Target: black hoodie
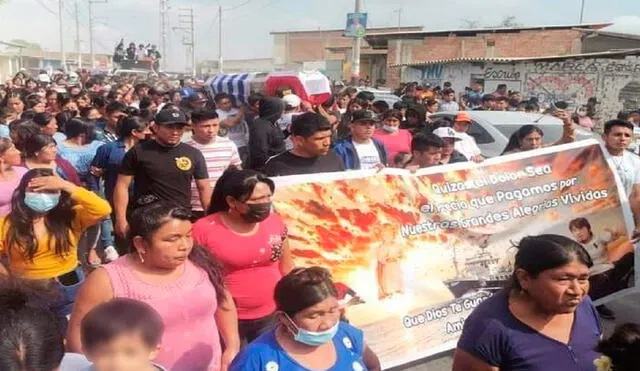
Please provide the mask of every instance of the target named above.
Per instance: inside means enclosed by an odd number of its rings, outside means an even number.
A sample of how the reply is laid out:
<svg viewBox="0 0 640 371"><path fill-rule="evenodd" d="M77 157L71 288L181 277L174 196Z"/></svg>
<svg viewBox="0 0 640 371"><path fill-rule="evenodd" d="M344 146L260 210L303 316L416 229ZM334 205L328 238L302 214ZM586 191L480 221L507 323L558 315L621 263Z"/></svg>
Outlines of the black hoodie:
<svg viewBox="0 0 640 371"><path fill-rule="evenodd" d="M270 157L277 155L285 151L284 135L275 123L281 116L284 110L284 103L280 98L266 97L260 100L259 111L259 116L250 127L250 137L249 141L250 159L250 168L260 170L265 164Z"/></svg>

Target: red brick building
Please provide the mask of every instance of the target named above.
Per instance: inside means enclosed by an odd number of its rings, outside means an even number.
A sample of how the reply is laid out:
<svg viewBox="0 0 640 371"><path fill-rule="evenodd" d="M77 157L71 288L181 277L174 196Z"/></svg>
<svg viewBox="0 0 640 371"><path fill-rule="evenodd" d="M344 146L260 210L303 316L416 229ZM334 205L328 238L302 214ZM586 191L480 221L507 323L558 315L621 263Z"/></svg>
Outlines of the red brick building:
<svg viewBox="0 0 640 371"><path fill-rule="evenodd" d="M334 79L348 79L350 75L350 62L352 53L353 39L344 37L344 29L335 29L333 30L293 31L272 32L274 39L273 61L275 68L291 70L308 69L320 69ZM374 82L377 78L386 78L386 47L373 49L364 40L361 56L361 77L369 75ZM367 32L378 33L384 33L392 31L401 32L412 32L421 31L423 27L403 27L399 28L370 28Z"/></svg>
<svg viewBox="0 0 640 371"><path fill-rule="evenodd" d="M571 55L582 53L593 30L599 30L612 24L598 24L484 29L457 30L447 31L415 31L369 32L366 37L368 45L375 49L386 50L386 72L387 86L393 87L400 85L403 67L390 67L443 59L466 58L534 57ZM614 45L608 45L607 50L616 48Z"/></svg>

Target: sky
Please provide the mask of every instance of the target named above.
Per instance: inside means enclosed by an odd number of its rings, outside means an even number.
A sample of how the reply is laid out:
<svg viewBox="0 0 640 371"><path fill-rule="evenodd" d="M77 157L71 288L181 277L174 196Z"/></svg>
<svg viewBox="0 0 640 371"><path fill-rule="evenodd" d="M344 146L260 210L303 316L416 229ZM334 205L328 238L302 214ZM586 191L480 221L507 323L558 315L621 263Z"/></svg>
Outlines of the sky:
<svg viewBox="0 0 640 371"><path fill-rule="evenodd" d="M270 31L337 29L345 27L346 13L353 11L355 0L169 0L169 28L179 27L178 14L180 8L193 8L195 16L196 52L198 60L218 58L218 5L222 6L222 52L224 59L268 58L272 56L273 40ZM448 30L466 27L467 20L485 26L495 25L508 16L514 16L517 23L528 26L578 24L581 0L362 0L364 9L369 15L368 27L392 27L398 25L398 9L402 9L400 20L402 26L422 26L427 30ZM130 41L160 44L159 0L107 0L107 3L94 3L94 47L97 52L111 53L120 38ZM59 50L58 0L0 0L0 41L22 39L39 44L47 50ZM616 22L611 31L640 34L640 0L585 0L584 23ZM63 29L66 52L76 50L75 0L63 0ZM168 60L170 70L183 70L186 64L185 48L182 44L183 31L170 31ZM89 52L88 21L88 0L77 0L80 20L80 45L83 52Z"/></svg>

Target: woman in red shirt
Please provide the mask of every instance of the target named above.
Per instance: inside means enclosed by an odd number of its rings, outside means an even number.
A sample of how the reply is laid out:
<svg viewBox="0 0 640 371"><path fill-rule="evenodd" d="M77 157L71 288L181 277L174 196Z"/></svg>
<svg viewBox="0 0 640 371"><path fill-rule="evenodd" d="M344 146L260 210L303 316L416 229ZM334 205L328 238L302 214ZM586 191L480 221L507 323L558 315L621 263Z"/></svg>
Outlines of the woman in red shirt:
<svg viewBox="0 0 640 371"><path fill-rule="evenodd" d="M402 152L411 153L411 146L412 136L410 131L405 129L400 129L400 124L402 120L402 115L400 111L395 109L393 110L389 110L382 114L383 126L375 131L374 137L383 143L387 151L389 162L395 158L397 154Z"/></svg>
<svg viewBox="0 0 640 371"><path fill-rule="evenodd" d="M274 299L274 289L281 277L293 269L293 265L287 242L287 229L278 215L271 212L271 200L275 187L272 180L255 171L230 169L221 176L215 186L207 216L195 223L193 230L194 241L214 254L223 265L225 283L233 298L238 312L240 338L244 345L251 342L274 324L276 305Z"/></svg>

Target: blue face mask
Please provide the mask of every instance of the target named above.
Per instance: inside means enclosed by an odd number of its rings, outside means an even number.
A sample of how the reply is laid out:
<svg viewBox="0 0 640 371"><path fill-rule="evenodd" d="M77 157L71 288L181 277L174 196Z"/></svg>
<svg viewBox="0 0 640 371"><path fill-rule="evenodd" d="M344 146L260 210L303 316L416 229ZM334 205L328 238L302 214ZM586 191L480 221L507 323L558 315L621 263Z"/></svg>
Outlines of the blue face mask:
<svg viewBox="0 0 640 371"><path fill-rule="evenodd" d="M30 192L26 192L24 201L26 206L32 210L38 213L45 213L51 210L57 206L59 202L60 198L60 194Z"/></svg>
<svg viewBox="0 0 640 371"><path fill-rule="evenodd" d="M306 330L299 328L285 313L285 315L297 330L297 331L294 335L294 340L300 343L310 346L319 346L327 343L333 339L336 334L338 330L339 325L339 321L331 328L325 331L321 332L314 332Z"/></svg>

